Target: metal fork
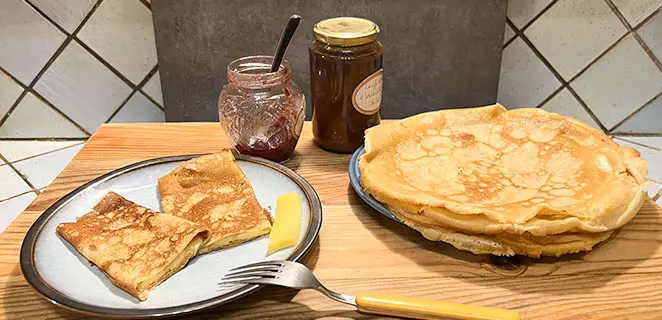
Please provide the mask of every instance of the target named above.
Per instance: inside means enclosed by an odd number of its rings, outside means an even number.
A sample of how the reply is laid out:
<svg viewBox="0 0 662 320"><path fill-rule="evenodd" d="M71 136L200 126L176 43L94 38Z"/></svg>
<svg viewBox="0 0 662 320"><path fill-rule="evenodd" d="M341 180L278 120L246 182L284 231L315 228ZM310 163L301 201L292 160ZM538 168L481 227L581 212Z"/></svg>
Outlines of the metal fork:
<svg viewBox="0 0 662 320"><path fill-rule="evenodd" d="M334 292L323 286L310 270L303 264L287 261L264 261L232 269L219 281L219 288L228 289L239 284L250 284L275 285L299 289L313 289L336 301L357 307L359 311L369 313L419 319L439 319L446 318L473 320L520 320L519 312L509 310L468 305L422 299L418 299L367 292L359 293L355 296L346 295Z"/></svg>

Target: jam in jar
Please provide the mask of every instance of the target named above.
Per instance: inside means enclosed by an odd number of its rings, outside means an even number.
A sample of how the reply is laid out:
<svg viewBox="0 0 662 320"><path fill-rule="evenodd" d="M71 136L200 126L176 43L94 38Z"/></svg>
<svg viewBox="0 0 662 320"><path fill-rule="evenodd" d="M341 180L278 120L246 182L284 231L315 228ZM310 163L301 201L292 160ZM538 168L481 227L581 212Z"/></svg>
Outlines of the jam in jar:
<svg viewBox="0 0 662 320"><path fill-rule="evenodd" d="M313 114L313 130L315 142L323 148L333 152L350 153L354 151L363 143L364 131L368 128L379 124L382 95L382 64L383 46L377 39L380 28L374 23L366 19L347 17L339 17L318 22L314 27L314 40L309 47L311 87Z"/></svg>
<svg viewBox="0 0 662 320"><path fill-rule="evenodd" d="M221 92L218 105L220 121L230 142L240 154L256 156L279 162L287 160L292 156L302 130L305 114L305 97L300 88L292 81L290 68L287 62L283 61L278 71L270 72L273 56L250 56L233 61L228 65L227 76L228 82L223 88Z"/></svg>

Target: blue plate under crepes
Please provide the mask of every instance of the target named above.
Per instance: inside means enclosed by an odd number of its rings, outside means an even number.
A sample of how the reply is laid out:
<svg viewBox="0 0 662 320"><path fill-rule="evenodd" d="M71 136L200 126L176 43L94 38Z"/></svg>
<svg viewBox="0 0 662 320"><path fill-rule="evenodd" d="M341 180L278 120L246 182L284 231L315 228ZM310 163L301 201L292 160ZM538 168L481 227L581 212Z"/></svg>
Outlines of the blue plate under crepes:
<svg viewBox="0 0 662 320"><path fill-rule="evenodd" d="M349 166L349 177L353 188L360 198L380 213L385 216L396 221L401 222L389 209L373 197L365 192L362 187L360 181L360 173L358 165L358 161L359 157L365 153L364 147L362 144L354 153L350 161Z"/></svg>

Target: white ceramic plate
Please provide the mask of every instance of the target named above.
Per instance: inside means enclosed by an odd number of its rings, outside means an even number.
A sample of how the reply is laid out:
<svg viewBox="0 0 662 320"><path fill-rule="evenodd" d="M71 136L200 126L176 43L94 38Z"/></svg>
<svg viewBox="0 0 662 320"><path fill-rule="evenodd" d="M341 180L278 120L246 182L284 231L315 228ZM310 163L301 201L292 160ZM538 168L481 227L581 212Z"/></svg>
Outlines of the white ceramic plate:
<svg viewBox="0 0 662 320"><path fill-rule="evenodd" d="M275 208L277 196L293 191L303 200L300 238L297 246L266 256L267 241L265 237L228 249L218 251L195 258L183 269L150 292L147 301L141 302L112 284L100 270L92 265L71 246L54 232L60 222L69 222L88 212L105 193L113 191L138 204L160 212L157 179L165 175L184 161L200 155L188 155L147 160L113 171L86 184L68 194L45 211L29 230L21 248L21 267L26 280L41 294L52 302L87 314L116 317L158 317L178 315L204 309L225 303L255 291L259 286L247 285L226 291L219 291L216 283L229 269L246 264L267 260L299 260L313 244L321 226L322 215L320 201L314 190L302 177L282 165L263 159L240 155L236 156L239 165L251 182L258 200L263 207Z"/></svg>

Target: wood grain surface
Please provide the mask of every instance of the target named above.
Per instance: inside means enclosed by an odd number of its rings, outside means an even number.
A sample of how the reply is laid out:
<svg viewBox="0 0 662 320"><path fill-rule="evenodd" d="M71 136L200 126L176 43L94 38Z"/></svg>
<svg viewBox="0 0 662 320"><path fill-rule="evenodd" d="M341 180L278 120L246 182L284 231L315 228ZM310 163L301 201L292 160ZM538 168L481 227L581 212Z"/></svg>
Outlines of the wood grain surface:
<svg viewBox="0 0 662 320"><path fill-rule="evenodd" d="M662 252L660 245L662 230L662 209L649 199L637 216L613 237L590 252L557 258L502 260L461 252L446 244L427 241L417 232L383 217L360 200L350 187L347 170L350 155L338 155L321 150L312 143L311 124L307 123L293 159L286 164L308 180L319 194L323 205L323 225L318 242L304 261L329 288L348 294L370 291L520 310L524 319L662 319ZM56 200L87 181L115 169L145 159L174 155L213 152L228 146L219 123L170 123L166 124L106 124L99 129L53 183L0 235L0 317L10 319L86 318L79 314L59 308L39 296L24 280L18 264L20 247L26 232L38 216ZM311 290L297 291L288 289L269 287L236 302L190 316L202 319L356 319L373 317L358 313L352 307L336 303Z"/></svg>

